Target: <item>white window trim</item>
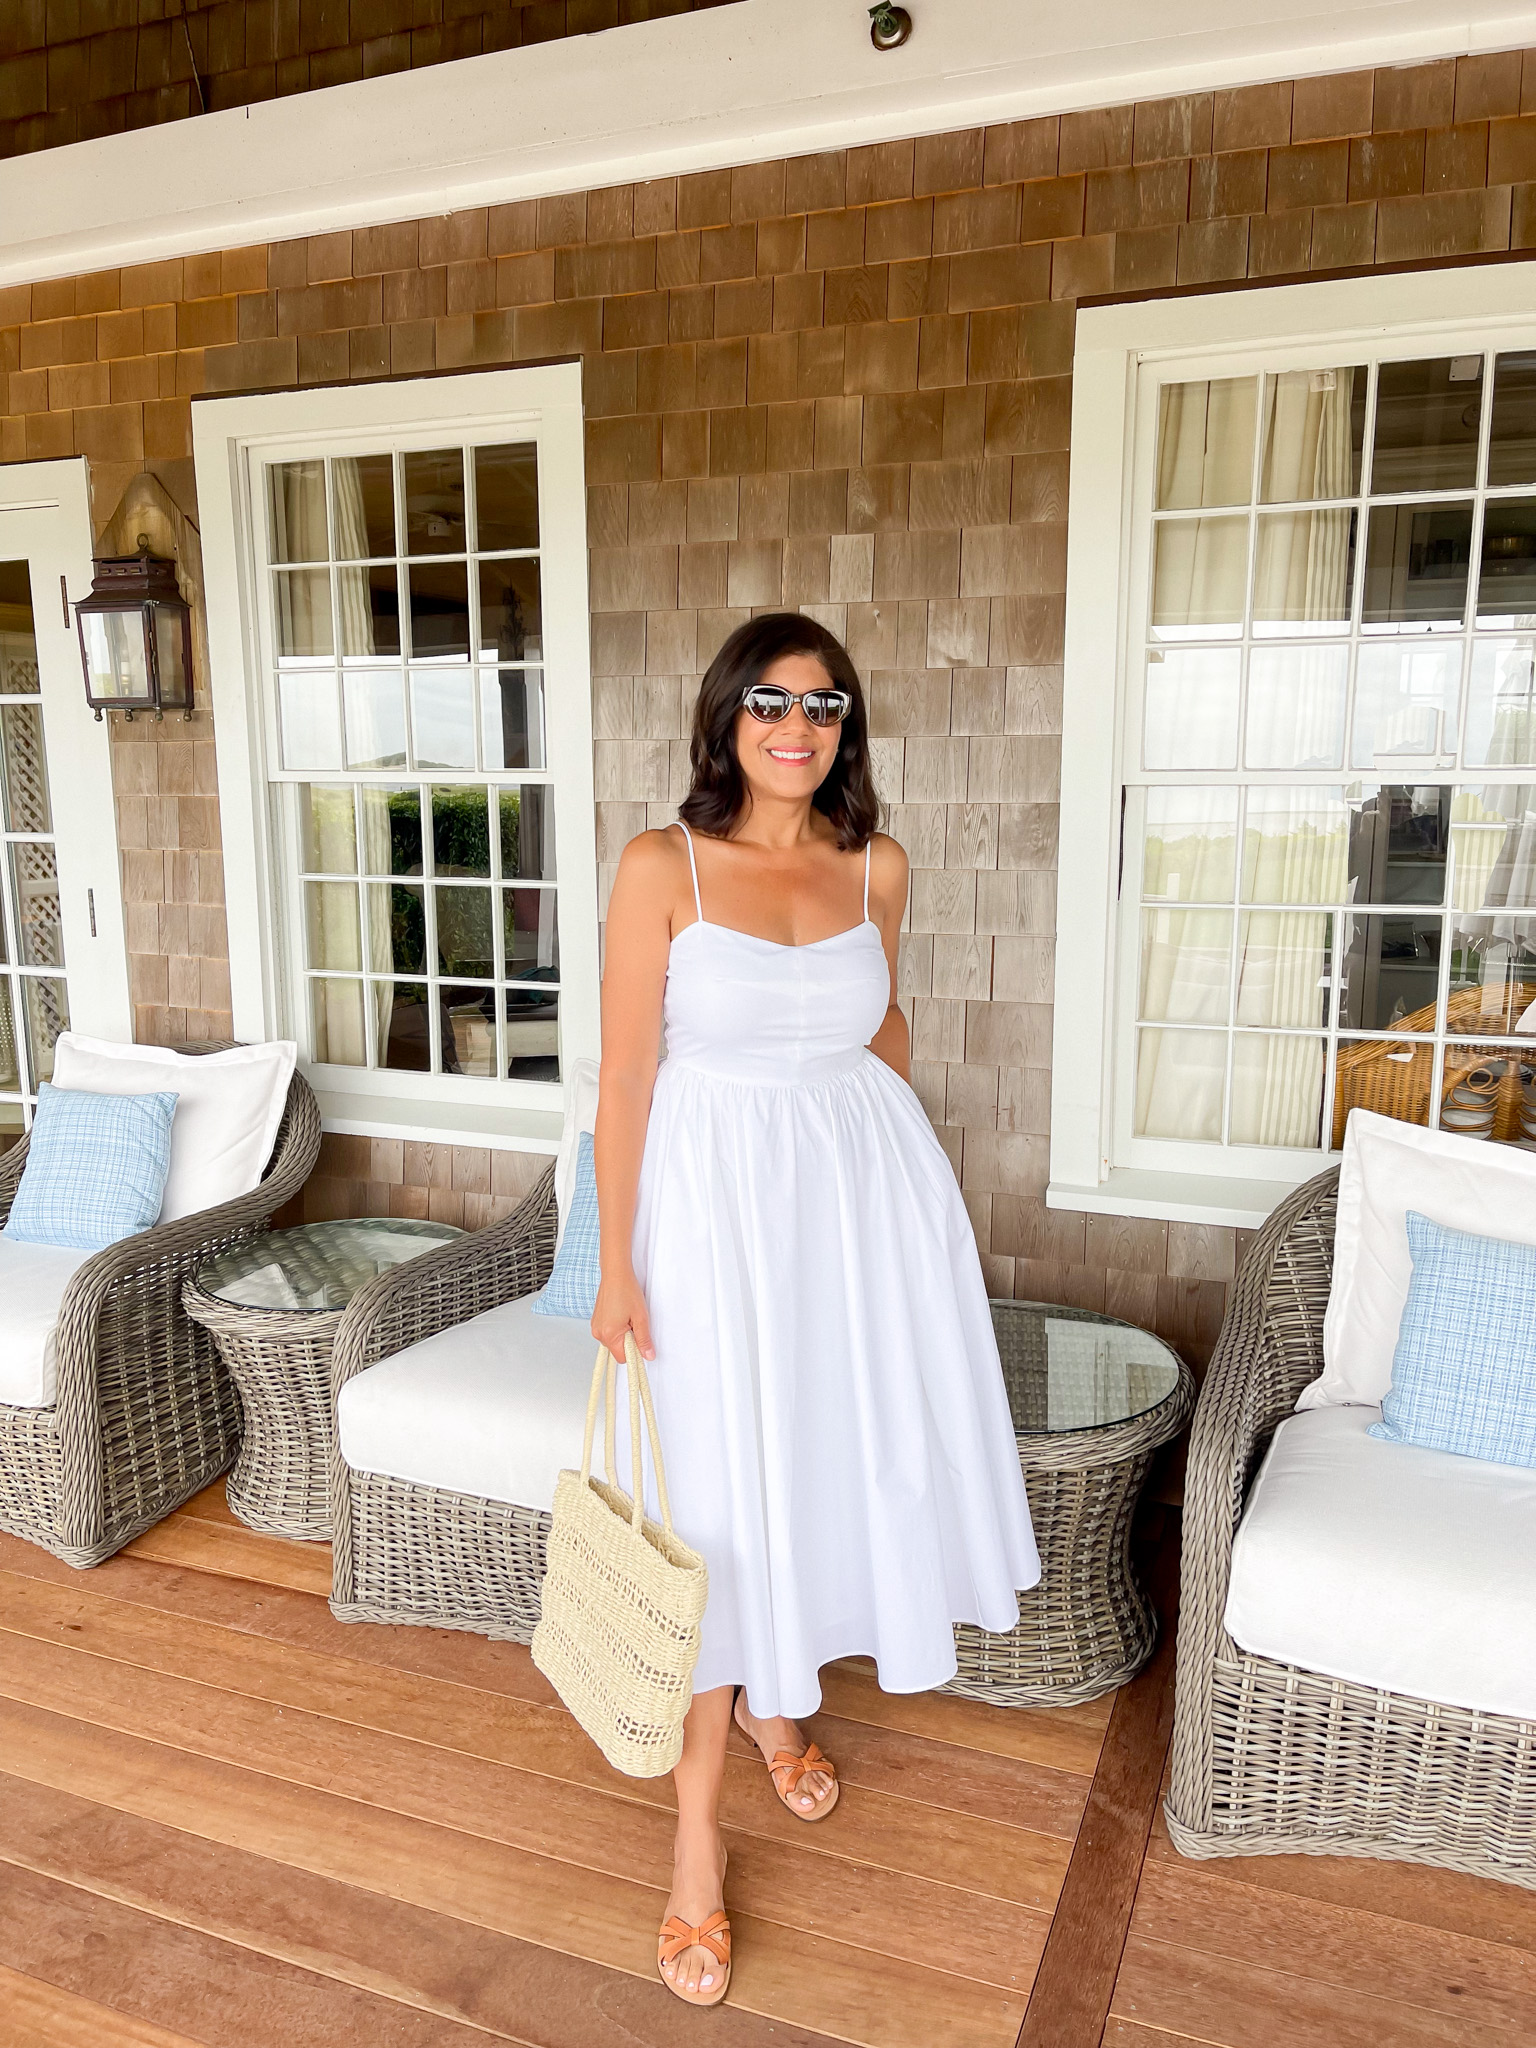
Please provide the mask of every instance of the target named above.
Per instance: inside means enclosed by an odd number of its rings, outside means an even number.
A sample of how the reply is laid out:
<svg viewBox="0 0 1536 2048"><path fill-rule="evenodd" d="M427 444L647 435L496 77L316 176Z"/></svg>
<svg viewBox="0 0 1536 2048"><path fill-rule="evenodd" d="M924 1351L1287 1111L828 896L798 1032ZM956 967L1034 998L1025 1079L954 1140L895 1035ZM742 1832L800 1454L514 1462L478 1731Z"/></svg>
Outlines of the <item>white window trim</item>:
<svg viewBox="0 0 1536 2048"><path fill-rule="evenodd" d="M330 452L345 452L348 441L435 427L470 433L492 426L532 433L539 441L545 663L550 764L557 781L556 856L561 904L561 1024L563 1069L599 1050L598 910L581 368L569 364L194 402L193 441L202 524L235 1032L245 1040L279 1036L285 1012L286 965L267 779L268 746L254 580L252 457L307 441ZM564 1095L562 1086L324 1067L316 1075L325 1129L342 1133L553 1153L559 1141Z"/></svg>
<svg viewBox="0 0 1536 2048"><path fill-rule="evenodd" d="M87 464L83 458L0 465L0 558L29 562L49 785L71 1029L86 1035L130 1043L133 1023L108 722L95 718L86 701L76 625L64 607L89 594L92 580L92 534Z"/></svg>
<svg viewBox="0 0 1536 2048"><path fill-rule="evenodd" d="M1256 1228L1289 1191L1328 1163L1317 1153L1285 1178L1253 1179L1232 1171L1179 1172L1115 1164L1116 887L1121 831L1117 795L1129 695L1135 593L1146 581L1130 554L1136 490L1147 447L1135 447L1138 375L1144 365L1198 360L1198 375L1247 374L1285 349L1343 362L1352 343L1410 356L1475 327L1488 347L1531 342L1536 304L1536 263L1516 262L1248 290L1083 309L1077 318L1071 439L1054 1044L1048 1207Z"/></svg>

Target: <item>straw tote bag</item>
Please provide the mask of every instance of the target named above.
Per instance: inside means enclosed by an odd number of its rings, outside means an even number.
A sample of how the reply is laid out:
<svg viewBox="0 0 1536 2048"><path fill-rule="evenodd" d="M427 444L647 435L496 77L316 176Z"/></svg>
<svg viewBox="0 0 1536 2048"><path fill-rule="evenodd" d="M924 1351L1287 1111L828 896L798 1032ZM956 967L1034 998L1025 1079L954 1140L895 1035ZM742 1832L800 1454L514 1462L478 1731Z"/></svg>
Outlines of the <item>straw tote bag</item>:
<svg viewBox="0 0 1536 2048"><path fill-rule="evenodd" d="M631 1777L653 1777L668 1773L680 1757L707 1593L706 1563L674 1534L648 1377L632 1335L625 1337L630 1416L632 1498L618 1487L615 1465L616 1362L605 1346L598 1352L588 1404L581 1471L562 1471L556 1484L540 1618L531 1642L532 1659L612 1766ZM643 1404L663 1522L658 1524L643 1514L640 1419ZM604 1398L606 1484L591 1473L599 1394Z"/></svg>

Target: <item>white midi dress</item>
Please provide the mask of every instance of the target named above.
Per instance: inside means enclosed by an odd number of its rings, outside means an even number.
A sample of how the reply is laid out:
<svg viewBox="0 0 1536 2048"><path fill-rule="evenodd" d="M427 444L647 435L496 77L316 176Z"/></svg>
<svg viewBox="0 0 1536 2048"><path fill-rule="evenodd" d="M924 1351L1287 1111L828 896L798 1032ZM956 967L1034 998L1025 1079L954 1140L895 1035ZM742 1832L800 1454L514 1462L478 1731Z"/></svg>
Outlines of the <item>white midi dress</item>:
<svg viewBox="0 0 1536 2048"><path fill-rule="evenodd" d="M696 919L672 941L664 1002L667 1049L653 1097L638 1193L633 1256L649 1307L656 1358L651 1375L675 1527L706 1559L710 1584L694 1690L743 1683L754 1714L804 1716L820 1704L819 1667L844 1655L872 1656L886 1691L925 1691L955 1674L954 1622L1003 1632L1017 1623L1016 1591L1037 1583L1039 1564L979 1259L954 1174L912 1089L867 1048L888 1010L890 978L879 927L869 919L866 854L863 922L822 942L789 947L705 920L690 835Z"/></svg>

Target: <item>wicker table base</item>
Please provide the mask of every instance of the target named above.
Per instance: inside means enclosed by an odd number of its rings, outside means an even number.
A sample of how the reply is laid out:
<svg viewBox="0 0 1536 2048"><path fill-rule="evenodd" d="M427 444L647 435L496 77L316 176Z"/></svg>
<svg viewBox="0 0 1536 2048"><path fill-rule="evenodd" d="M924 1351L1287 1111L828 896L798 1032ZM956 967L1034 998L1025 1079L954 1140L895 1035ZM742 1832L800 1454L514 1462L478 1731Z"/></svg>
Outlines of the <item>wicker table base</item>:
<svg viewBox="0 0 1536 2048"><path fill-rule="evenodd" d="M366 1218L305 1225L273 1233L254 1249L206 1264L185 1283L182 1300L188 1316L212 1332L240 1401L243 1418L242 1442L226 1487L230 1509L254 1530L302 1540L328 1540L332 1534L330 1473L333 1426L330 1362L336 1335L349 1302L385 1269L408 1263L461 1232L450 1226L400 1219Z"/></svg>
<svg viewBox="0 0 1536 2048"><path fill-rule="evenodd" d="M1021 1427L1017 1440L1043 1572L1038 1586L1019 1594L1020 1622L1009 1632L996 1635L966 1624L955 1627L958 1675L943 1689L999 1706L1067 1705L1085 1703L1127 1682L1149 1659L1156 1641L1156 1618L1134 1575L1130 1557L1131 1522L1155 1449L1179 1433L1192 1411L1196 1391L1189 1368L1170 1351L1167 1366L1175 1381L1165 1399L1128 1419L1082 1428ZM1044 1321L1084 1322L1119 1331L1132 1327L1074 1309L996 1302L992 1309L1016 1424L1022 1420L1021 1380L1042 1366Z"/></svg>
<svg viewBox="0 0 1536 2048"><path fill-rule="evenodd" d="M225 1485L229 1507L250 1528L286 1537L317 1541L330 1539L329 1465L331 1432L330 1353L342 1311L266 1311L215 1299L192 1278L184 1284L183 1303L189 1316L212 1332L239 1398L243 1420L240 1448Z"/></svg>

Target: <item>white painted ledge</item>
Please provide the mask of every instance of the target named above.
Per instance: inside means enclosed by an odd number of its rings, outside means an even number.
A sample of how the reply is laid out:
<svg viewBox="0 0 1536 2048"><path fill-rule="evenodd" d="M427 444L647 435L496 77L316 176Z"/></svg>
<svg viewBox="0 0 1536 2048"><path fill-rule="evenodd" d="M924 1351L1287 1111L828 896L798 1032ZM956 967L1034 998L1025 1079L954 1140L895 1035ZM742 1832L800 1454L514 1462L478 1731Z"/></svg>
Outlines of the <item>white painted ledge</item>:
<svg viewBox="0 0 1536 2048"><path fill-rule="evenodd" d="M1115 1168L1104 1182L1091 1188L1052 1180L1045 1196L1047 1208L1257 1230L1301 1181L1269 1181ZM1331 1161L1320 1154L1316 1172L1323 1172Z"/></svg>
<svg viewBox="0 0 1536 2048"><path fill-rule="evenodd" d="M394 1139L423 1143L554 1155L558 1150L562 1127L561 1112L422 1102L410 1099L366 1096L323 1090L316 1091L324 1131L338 1134Z"/></svg>
<svg viewBox="0 0 1536 2048"><path fill-rule="evenodd" d="M737 5L359 82L25 156L0 165L0 284L507 201L1203 89L1516 47L1536 39L1533 0L1484 0L1477 7L1419 0L1171 0L1095 0L1073 7L1040 8L1017 0L911 0L915 33L901 51L873 51L864 0L740 0Z"/></svg>

